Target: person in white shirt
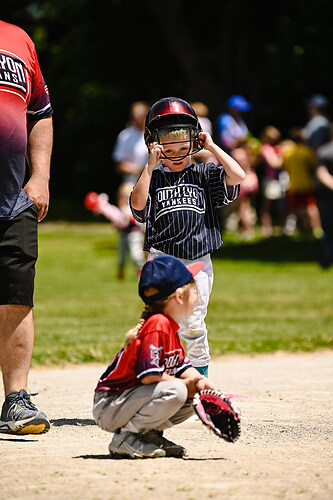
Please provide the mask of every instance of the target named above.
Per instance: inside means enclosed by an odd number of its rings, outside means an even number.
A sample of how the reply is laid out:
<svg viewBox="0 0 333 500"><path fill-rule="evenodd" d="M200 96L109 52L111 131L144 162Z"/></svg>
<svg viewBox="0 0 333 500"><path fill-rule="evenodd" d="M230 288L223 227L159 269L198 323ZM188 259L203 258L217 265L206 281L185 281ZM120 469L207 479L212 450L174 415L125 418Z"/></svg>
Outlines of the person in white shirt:
<svg viewBox="0 0 333 500"><path fill-rule="evenodd" d="M127 183L135 184L137 180L148 160L149 155L144 140L144 131L145 119L149 109L148 103L142 101L138 101L131 104L130 117L130 121L127 127L119 133L112 155L112 158L116 165L117 171L122 177L122 182Z"/></svg>

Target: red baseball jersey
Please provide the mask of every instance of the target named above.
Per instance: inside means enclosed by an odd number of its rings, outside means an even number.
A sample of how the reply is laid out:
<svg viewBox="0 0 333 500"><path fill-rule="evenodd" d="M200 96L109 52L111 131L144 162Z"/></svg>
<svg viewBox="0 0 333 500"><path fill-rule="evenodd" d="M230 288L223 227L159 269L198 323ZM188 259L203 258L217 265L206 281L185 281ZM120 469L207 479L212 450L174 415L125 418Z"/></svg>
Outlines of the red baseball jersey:
<svg viewBox="0 0 333 500"><path fill-rule="evenodd" d="M145 322L134 341L125 348L123 347L117 354L101 377L95 391L108 391L115 394L120 394L126 390L139 384L144 377L151 375L162 375L164 372L172 376L178 377L187 369L191 366L179 337L178 332L179 326L171 317L161 314L155 314Z"/></svg>
<svg viewBox="0 0 333 500"><path fill-rule="evenodd" d="M25 158L27 147L27 121L37 121L52 115L52 109L48 92L40 69L34 44L28 35L20 27L0 21L0 156L0 218L12 218L32 204L22 189L25 176Z"/></svg>

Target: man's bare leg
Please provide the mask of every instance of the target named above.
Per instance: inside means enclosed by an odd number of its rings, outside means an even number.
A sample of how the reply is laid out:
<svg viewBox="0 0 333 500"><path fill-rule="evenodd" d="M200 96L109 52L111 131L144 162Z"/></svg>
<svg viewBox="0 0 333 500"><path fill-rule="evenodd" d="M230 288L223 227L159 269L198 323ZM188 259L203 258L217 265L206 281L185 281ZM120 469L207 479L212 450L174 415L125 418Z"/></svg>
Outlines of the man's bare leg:
<svg viewBox="0 0 333 500"><path fill-rule="evenodd" d="M34 340L34 326L32 308L28 306L14 305L0 305L0 361L4 386L5 396L8 396L2 408L0 420L0 432L7 432L17 434L36 434L43 433L49 430L50 424L45 414L39 410L30 400L30 396L27 392L28 377Z"/></svg>
<svg viewBox="0 0 333 500"><path fill-rule="evenodd" d="M0 343L1 347L0 354L0 362L4 386L5 395L21 389L27 390L28 376L30 365L34 339L34 326L32 308L28 306L16 305L0 305Z"/></svg>

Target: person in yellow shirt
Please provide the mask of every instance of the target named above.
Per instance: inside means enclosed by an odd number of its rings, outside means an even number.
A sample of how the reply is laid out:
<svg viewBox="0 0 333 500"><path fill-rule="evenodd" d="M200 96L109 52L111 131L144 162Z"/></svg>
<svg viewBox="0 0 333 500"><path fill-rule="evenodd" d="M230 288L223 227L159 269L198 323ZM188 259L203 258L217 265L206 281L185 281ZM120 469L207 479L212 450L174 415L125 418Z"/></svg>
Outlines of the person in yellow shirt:
<svg viewBox="0 0 333 500"><path fill-rule="evenodd" d="M314 189L314 177L316 166L316 158L315 154L309 147L304 144L302 129L296 127L290 130L289 135L291 140L284 149L283 158L283 165L289 176L289 185L287 191L287 202L289 214L287 219L286 228L287 233L292 234L296 228L301 232L306 232L313 231L315 235L320 234L321 230L321 226L320 217L316 201Z"/></svg>

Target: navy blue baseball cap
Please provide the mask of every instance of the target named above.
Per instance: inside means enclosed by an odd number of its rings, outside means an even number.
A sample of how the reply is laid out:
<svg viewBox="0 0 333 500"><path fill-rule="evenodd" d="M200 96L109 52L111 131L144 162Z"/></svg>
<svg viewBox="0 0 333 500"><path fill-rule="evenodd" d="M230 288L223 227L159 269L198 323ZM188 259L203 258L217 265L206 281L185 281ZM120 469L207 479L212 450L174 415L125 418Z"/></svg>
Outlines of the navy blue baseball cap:
<svg viewBox="0 0 333 500"><path fill-rule="evenodd" d="M241 95L236 95L238 94L231 96L227 101L227 103L228 107L236 109L240 111L246 112L252 110L252 105Z"/></svg>
<svg viewBox="0 0 333 500"><path fill-rule="evenodd" d="M306 100L306 105L309 106L314 106L320 108L326 108L328 105L328 101L325 96L324 96L321 94L315 94Z"/></svg>
<svg viewBox="0 0 333 500"><path fill-rule="evenodd" d="M160 255L153 259L146 262L142 269L142 270L139 282L139 295L146 304L150 304L158 300L166 298L174 292L178 288L183 286L203 268L204 264L203 262L198 262L186 267L180 260L173 256L169 255ZM146 290L148 286L151 290Z"/></svg>

